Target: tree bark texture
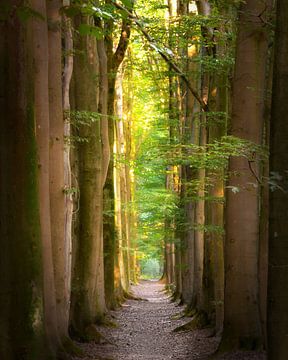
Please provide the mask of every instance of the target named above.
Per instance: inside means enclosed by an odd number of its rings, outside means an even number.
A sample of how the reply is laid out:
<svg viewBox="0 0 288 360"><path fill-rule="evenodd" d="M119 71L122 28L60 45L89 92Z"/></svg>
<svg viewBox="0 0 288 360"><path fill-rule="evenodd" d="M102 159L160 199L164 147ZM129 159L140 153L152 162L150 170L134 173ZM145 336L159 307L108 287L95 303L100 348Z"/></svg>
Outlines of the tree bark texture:
<svg viewBox="0 0 288 360"><path fill-rule="evenodd" d="M122 299L122 292L120 280L118 263L118 251L117 246L119 239L117 239L117 232L115 226L115 208L114 177L115 163L114 165L115 117L115 87L116 77L126 52L130 36L130 20L123 18L121 33L116 50L113 50L113 40L112 35L115 28L113 21L107 21L105 25L106 31L109 27L105 37L105 45L107 61L108 85L107 114L108 115L106 125L108 128L108 137L110 148L110 160L108 166L106 179L104 189L104 204L103 227L104 249L105 290L106 301L108 308L114 308L117 302L115 298ZM106 0L106 4L111 4L111 0Z"/></svg>
<svg viewBox="0 0 288 360"><path fill-rule="evenodd" d="M70 286L69 282L70 276L69 270L70 254L68 253L65 235L65 210L64 177L64 131L63 118L62 95L62 58L61 35L61 20L60 9L63 1L57 0L52 1L47 1L47 12L49 24L48 38L49 44L49 107L50 129L50 162L49 167L51 224L51 233L53 256L57 311L58 330L60 338L64 338L68 337L68 328L70 304Z"/></svg>
<svg viewBox="0 0 288 360"><path fill-rule="evenodd" d="M72 229L73 207L72 175L71 164L71 117L70 92L70 88L73 70L73 46L72 23L71 19L63 15L62 20L65 56L62 79L63 112L64 120L64 188L65 204L64 209L65 213L64 236L65 237L63 250L66 261L65 260L66 270L65 268L66 276L66 281L65 288L69 296L69 312L70 314L71 292L72 266ZM68 0L63 0L63 6L70 6L70 1Z"/></svg>
<svg viewBox="0 0 288 360"><path fill-rule="evenodd" d="M55 292L54 269L52 247L51 216L50 215L50 180L49 176L50 172L49 165L50 146L49 141L50 124L49 113L49 99L48 56L49 52L48 43L48 28L46 22L38 18L33 18L32 22L33 30L33 55L35 74L35 80L34 85L35 99L36 136L38 152L38 166L39 188L41 236L42 242L43 277L44 295L44 313L45 329L51 350L56 354L60 347L60 342L58 334L57 315ZM46 19L47 13L46 4L45 0L38 1L34 0L31 4L34 10L40 14Z"/></svg>
<svg viewBox="0 0 288 360"><path fill-rule="evenodd" d="M38 186L38 167L35 127L35 110L33 64L32 52L33 46L33 34L31 20L23 24L15 13L0 23L0 102L1 106L0 125L0 239L1 246L0 259L0 284L1 288L0 305L0 357L4 360L22 359L26 360L47 359L51 354L45 343L43 308L42 250L39 207ZM13 6L21 6L24 2L15 0L11 2Z"/></svg>
<svg viewBox="0 0 288 360"><path fill-rule="evenodd" d="M259 245L259 185L255 175L259 176L258 156L256 154L253 163L249 163L246 158L238 156L231 157L229 164L230 178L228 182L228 187L236 187L240 191L235 193L230 190L227 191L225 252L225 296L224 331L220 350L227 350L233 348L255 349L262 345L261 329L259 315L258 251ZM268 29L263 21L269 9L269 1L262 2L255 0L240 5L236 53L236 62L233 83L232 118L230 134L237 137L248 140L256 144L261 144L263 127L264 97L266 62L268 47Z"/></svg>
<svg viewBox="0 0 288 360"><path fill-rule="evenodd" d="M287 194L287 171L288 155L287 142L288 132L287 119L288 111L287 92L288 70L287 58L288 54L288 32L287 28L288 6L287 2L277 1L277 18L275 52L273 84L271 129L270 148L271 153L270 164L270 191L270 212L269 219L270 223L269 236L269 258L268 281L268 359L278 360L288 358L288 352L287 334L288 330L288 293L286 284L288 275L288 251L287 240L288 236L287 219L287 207L288 203Z"/></svg>
<svg viewBox="0 0 288 360"><path fill-rule="evenodd" d="M103 193L103 179L101 129L101 123L100 118L97 114L99 101L99 62L96 41L95 37L86 35L78 37L76 45L77 53L74 59L75 99L75 109L84 115L85 123L79 124L79 130L80 142L78 146L79 160L79 189L80 193L79 212L79 226L76 244L76 251L73 275L72 306L72 329L80 337L87 339L89 327L97 321L101 321L106 311L104 288L103 232L102 227ZM80 23L93 24L93 19L83 16L76 19L76 27Z"/></svg>

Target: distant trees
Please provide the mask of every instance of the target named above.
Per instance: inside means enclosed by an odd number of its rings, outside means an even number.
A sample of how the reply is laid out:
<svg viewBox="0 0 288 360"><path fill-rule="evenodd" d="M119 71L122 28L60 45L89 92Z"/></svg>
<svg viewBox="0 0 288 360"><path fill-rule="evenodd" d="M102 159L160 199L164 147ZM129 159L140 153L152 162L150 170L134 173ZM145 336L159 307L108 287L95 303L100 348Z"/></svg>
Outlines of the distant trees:
<svg viewBox="0 0 288 360"><path fill-rule="evenodd" d="M267 271L267 241L265 233L268 219L264 207L268 204L260 197L266 193L267 186L267 160L265 148L269 131L266 121L270 103L270 77L272 27L273 11L271 2L248 2L235 6L220 2L197 2L199 16L193 14L187 3L168 1L169 14L169 25L166 29L167 38L155 40L155 29L153 47L167 63L169 70L169 112L168 128L170 133L169 150L170 161L167 169L166 188L176 194L179 200L178 213L173 219L166 219L165 274L169 287L175 288L174 296L187 304L187 311L194 316L188 327L201 326L207 321L214 323L218 333L224 327L223 337L219 351L228 351L232 349L259 349L266 343L265 334L266 325L265 319ZM201 25L201 35L195 27L190 35L186 35L187 28L183 24L192 18ZM234 71L232 67L234 43L236 47ZM201 94L203 102L208 104L207 109L196 95ZM198 313L207 314L198 322ZM276 60L277 68L285 69ZM164 56L162 52L166 45L168 49ZM226 195L226 207L224 212L224 195ZM177 61L177 70L173 65L173 61ZM201 204L205 201L204 214ZM145 36L150 43L152 37ZM196 275L201 273L199 282ZM194 58L189 58L194 50ZM190 87L196 91L189 92ZM189 100L190 93L193 100Z"/></svg>

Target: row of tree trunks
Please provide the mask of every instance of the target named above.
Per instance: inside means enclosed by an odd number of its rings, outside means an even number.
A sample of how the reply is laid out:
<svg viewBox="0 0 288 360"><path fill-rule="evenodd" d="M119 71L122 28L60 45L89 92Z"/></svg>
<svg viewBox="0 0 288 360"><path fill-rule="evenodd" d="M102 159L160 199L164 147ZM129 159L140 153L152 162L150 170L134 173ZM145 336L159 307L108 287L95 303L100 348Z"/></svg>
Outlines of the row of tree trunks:
<svg viewBox="0 0 288 360"><path fill-rule="evenodd" d="M79 339L89 339L98 336L93 324L102 321L106 312L106 303L111 304L116 296L114 290L105 297L104 285L103 212L103 189L109 170L113 188L113 165L109 168L111 148L114 142L113 131L109 134L108 114L113 115L114 89L117 70L123 60L129 37L129 21L124 20L122 32L113 65L109 67L104 38L98 39L92 36L76 36L74 55L71 22L65 15L61 16L60 8L70 6L68 0L35 1L30 4L35 13L23 21L17 8L23 6L22 1L12 2L17 11L1 20L1 103L3 107L1 124L1 243L4 239L3 250L4 258L1 257L1 270L8 275L1 279L1 316L1 358L9 360L20 357L24 359L65 357L65 347L72 346L69 342L68 326ZM80 141L74 151L75 187L79 187L77 204L75 208L76 230L72 247L72 182L70 164L70 140L70 102L72 98L76 125L74 133ZM129 276L129 246L118 247L118 258L115 248L108 254L117 263L126 251L127 264L122 276ZM104 27L99 19L88 16L78 15L75 20L76 28L80 25ZM124 215L127 240L130 236L128 206L131 196L127 191ZM75 62L73 88L70 92L70 84L73 68L73 57ZM115 71L112 77L113 81L109 84L108 71ZM71 287L72 255L73 259L73 287ZM62 62L62 43L65 48L65 56ZM122 286L113 280L115 288ZM125 288L129 291L129 279ZM11 164L20 164L13 169ZM15 319L11 326L9 319ZM19 282L19 287L11 286ZM45 346L46 354L41 353Z"/></svg>
<svg viewBox="0 0 288 360"><path fill-rule="evenodd" d="M31 9L40 16L31 16L25 22L16 11L1 23L1 59L5 72L1 78L1 99L3 103L3 114L1 121L1 237L7 245L3 244L5 260L1 259L0 263L5 265L2 274L8 271L7 276L2 277L4 297L1 293L1 311L5 310L1 319L1 336L0 357L6 360L18 358L27 359L65 358L64 342L68 337L69 301L70 287L67 269L70 257L64 250L66 246L64 234L65 228L64 165L64 135L62 97L62 66L61 21L60 10L62 2L56 1L31 1ZM25 5L20 1L16 1L11 4L17 8Z"/></svg>
<svg viewBox="0 0 288 360"><path fill-rule="evenodd" d="M166 280L169 286L174 280L176 298L180 298L197 313L204 311L208 316L208 320L214 323L216 332L221 333L224 324L224 331L220 351L235 348L255 349L265 344L265 316L264 312L266 299L265 289L267 269L267 253L262 235L267 219L267 212L262 212L262 221L260 225L260 188L261 174L258 154L248 159L240 156L231 156L229 163L229 179L227 185L227 205L224 215L223 197L224 193L224 176L223 169L198 169L195 174L189 166L182 166L180 173L182 219L180 228L174 235L175 243L171 244L170 239L166 241L165 260ZM256 1L240 5L238 12L239 20L236 47L236 62L233 81L232 119L229 129L229 135L250 141L254 144L261 145L263 140L265 111L268 105L265 90L269 84L266 73L269 56L268 46L269 38L269 28L263 19L270 16L271 4L269 0L264 3ZM174 127L170 128L170 136L172 143L179 136L177 126L179 126L183 143L205 146L208 140L210 144L220 139L226 134L225 121L205 124L207 113L202 113L198 122L195 115L196 107L185 91L170 74L170 118ZM201 85L196 82L193 87L201 89L202 100L207 103L210 112L221 113L227 120L229 111L228 80L224 73L217 75L202 72ZM223 45L213 48L209 37L213 35L213 29L202 29L204 48L208 56L223 56ZM185 16L185 6L180 2L169 2L170 18L174 17L178 5L178 18ZM177 172L172 166L167 175L167 188L175 191ZM198 13L208 17L211 11L209 1L197 1ZM224 221L226 230L225 253L225 297L224 294L224 256L223 229ZM190 190L196 179L199 190L196 195ZM166 220L166 227L172 228L174 223ZM220 10L226 13L228 7L224 6ZM175 125L175 118L179 118L179 124ZM184 116L184 132L181 131ZM209 227L204 235L203 231L205 227ZM203 182L208 179L207 185Z"/></svg>
<svg viewBox="0 0 288 360"><path fill-rule="evenodd" d="M117 50L113 52L113 39L108 36L99 38L89 35L81 36L74 40L76 52L74 58L74 86L73 90L76 127L74 132L79 142L74 153L76 176L79 187L79 198L77 206L74 249L71 324L71 328L74 335L83 340L96 339L99 335L94 324L104 322L107 308L115 308L117 304L117 297L123 298L123 287L127 293L129 289L129 263L122 260L127 252L127 260L129 244L117 244L115 236L114 197L114 158L109 155L113 153L114 139L114 116L115 82L117 71L123 59L128 44L129 34L129 26L123 20L123 27ZM96 27L103 32L104 26L102 21L97 17L78 15L75 20L76 30L81 25ZM114 28L109 20L105 26L111 30L111 35L107 29L107 34L112 36ZM117 273L117 263L121 269L126 264L119 277ZM129 232L122 226L123 235ZM124 220L125 213L121 216ZM125 282L120 280L125 277ZM81 119L78 125L77 120Z"/></svg>

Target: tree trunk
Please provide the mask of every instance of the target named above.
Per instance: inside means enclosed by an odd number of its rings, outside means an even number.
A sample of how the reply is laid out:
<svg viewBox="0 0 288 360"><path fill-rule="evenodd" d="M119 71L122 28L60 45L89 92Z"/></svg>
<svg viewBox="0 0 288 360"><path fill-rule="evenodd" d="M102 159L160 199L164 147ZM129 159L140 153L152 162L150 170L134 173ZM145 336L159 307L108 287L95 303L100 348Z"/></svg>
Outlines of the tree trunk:
<svg viewBox="0 0 288 360"><path fill-rule="evenodd" d="M47 359L51 354L45 343L43 315L43 306L42 251L39 208L37 162L37 151L35 133L34 76L32 52L33 46L33 33L31 20L23 24L15 13L0 23L0 104L1 108L0 123L0 241L1 248L0 257L0 285L1 289L0 304L0 357L4 360L22 359L29 360ZM14 6L23 6L23 2L15 0L9 3Z"/></svg>
<svg viewBox="0 0 288 360"><path fill-rule="evenodd" d="M70 112L71 108L70 103L70 86L73 70L73 47L72 24L70 19L63 15L62 19L64 40L64 47L65 55L62 82L62 88L64 119L64 174L65 204L64 209L65 213L64 236L64 247L63 251L66 260L65 264L66 282L65 286L68 296L68 317L70 312L71 292L72 264L72 228L73 206L73 195L71 170L70 149L71 137ZM70 0L63 0L63 6L70 6Z"/></svg>
<svg viewBox="0 0 288 360"><path fill-rule="evenodd" d="M287 173L288 153L287 142L288 132L287 119L288 113L287 90L288 68L287 58L288 54L288 33L287 29L288 3L279 1L277 3L277 20L273 83L272 102L272 114L271 127L270 150L271 154L270 163L270 206L269 253L268 288L268 359L279 360L288 358L288 345L287 340L288 318L288 293L287 289L288 267L288 254L287 239L288 235L287 218L287 208L288 204L287 191Z"/></svg>
<svg viewBox="0 0 288 360"><path fill-rule="evenodd" d="M35 107L36 129L36 136L38 151L38 165L39 189L41 237L42 241L43 276L44 294L44 314L45 328L49 345L53 352L57 353L60 345L57 322L57 313L55 293L54 270L52 252L52 239L51 228L50 205L49 166L49 149L50 151L49 136L50 127L49 118L49 105L48 82L48 31L46 22L35 17L33 20L33 54L35 73ZM46 5L45 0L38 1L34 0L31 4L34 10L46 18Z"/></svg>
<svg viewBox="0 0 288 360"><path fill-rule="evenodd" d="M67 280L70 276L68 272L69 268L68 264L70 257L66 250L67 246L65 236L65 206L64 183L64 132L63 119L62 96L62 66L61 59L62 55L61 40L61 17L59 12L63 1L57 0L47 1L47 13L49 24L48 41L49 39L49 107L50 129L50 163L49 167L50 185L51 234L52 244L56 296L58 328L60 339L68 337L68 328L70 301L69 285Z"/></svg>
<svg viewBox="0 0 288 360"><path fill-rule="evenodd" d="M108 100L107 104L109 117L108 118L108 125L109 137L110 151L113 155L110 159L104 190L104 204L103 227L104 255L105 290L105 297L107 306L109 309L113 309L117 306L116 295L116 290L120 285L119 276L118 278L119 271L116 260L117 256L116 251L116 241L115 217L115 211L114 175L114 129L115 127L114 120L111 116L114 112L115 88L115 79L111 79L111 74L109 74L108 81ZM111 52L106 54L112 56ZM121 298L120 294L117 295ZM119 288L119 293L121 292Z"/></svg>
<svg viewBox="0 0 288 360"><path fill-rule="evenodd" d="M130 263L129 252L129 231L127 221L127 211L126 207L127 197L127 185L125 169L125 164L123 164L123 160L125 160L126 148L124 132L123 111L123 94L122 73L118 75L116 83L116 99L117 103L116 108L116 114L118 118L116 124L116 130L115 134L116 142L116 153L118 157L118 162L116 166L116 192L118 220L117 225L117 229L119 242L120 260L119 258L120 268L120 273L121 281L124 292L128 293L129 289L129 283L130 279L129 274Z"/></svg>
<svg viewBox="0 0 288 360"><path fill-rule="evenodd" d="M108 308L114 308L117 302L116 297L121 301L123 290L121 287L120 277L119 260L118 256L119 252L117 233L115 226L116 218L115 212L116 207L115 202L116 196L114 192L114 171L117 171L114 162L114 156L110 156L104 190L104 214L103 227L104 247L105 295ZM115 53L114 50L113 33L115 26L111 20L106 22L105 27L107 31L105 37L105 43L107 59L108 85L107 113L108 115L107 123L108 129L108 137L110 145L110 154L114 155L115 127L114 114L115 116L115 85L117 73L123 61L127 48L130 36L130 21L126 19L122 19L122 27L121 34ZM106 0L106 4L111 4L111 0Z"/></svg>
<svg viewBox="0 0 288 360"><path fill-rule="evenodd" d="M102 320L106 310L104 288L104 275L102 219L103 203L103 178L101 132L101 125L98 113L99 90L98 86L99 64L96 40L93 36L80 36L76 45L77 53L74 59L75 89L75 108L80 114L82 120L79 126L79 135L81 140L78 146L79 158L79 189L80 193L79 212L79 225L73 275L72 310L71 322L74 333L81 338L86 340L94 337L91 325ZM77 24L94 24L91 18L82 16L76 20Z"/></svg>
<svg viewBox="0 0 288 360"><path fill-rule="evenodd" d="M233 348L255 349L262 345L260 320L259 315L258 251L259 243L259 195L258 182L255 175L259 178L258 158L256 154L253 164L243 157L231 157L229 164L230 177L228 187L236 188L237 193L227 190L226 223L225 260L224 331L220 349L224 351ZM254 0L240 6L238 32L236 48L236 61L233 88L231 135L251 141L256 144L261 144L263 120L266 61L268 46L268 30L262 21L265 17L269 8L269 1L261 2Z"/></svg>
<svg viewBox="0 0 288 360"><path fill-rule="evenodd" d="M103 175L102 182L103 188L106 181L110 160L110 152L109 133L108 110L108 76L107 57L103 38L97 41L97 48L99 60L99 72L100 76L99 91L99 106L98 110L101 115L101 128L102 150L102 169Z"/></svg>

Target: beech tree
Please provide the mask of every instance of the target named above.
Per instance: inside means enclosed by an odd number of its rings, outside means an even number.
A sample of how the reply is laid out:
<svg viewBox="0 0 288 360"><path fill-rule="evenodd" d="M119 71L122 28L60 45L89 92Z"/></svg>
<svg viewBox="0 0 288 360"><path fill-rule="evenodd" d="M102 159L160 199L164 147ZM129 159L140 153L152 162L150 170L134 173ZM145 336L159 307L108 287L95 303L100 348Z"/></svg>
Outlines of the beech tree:
<svg viewBox="0 0 288 360"><path fill-rule="evenodd" d="M115 35L115 25L112 19L106 19L105 26L107 30L105 38L105 44L107 56L108 88L108 101L107 105L108 125L108 129L110 148L110 153L114 155L111 156L104 188L104 225L103 229L105 258L104 256L105 272L105 287L106 303L109 308L115 308L118 302L123 300L123 291L120 279L119 256L121 251L119 247L119 229L116 228L117 224L117 217L115 213L117 205L115 203L117 196L114 192L114 176L116 170L114 160L115 153L114 148L117 121L114 120L122 115L117 112L116 85L117 74L120 70L121 63L122 63L128 46L130 35L130 19L121 19L121 31L116 48L113 44ZM105 4L111 4L111 0L107 0Z"/></svg>
<svg viewBox="0 0 288 360"><path fill-rule="evenodd" d="M229 177L226 201L225 228L226 232L225 243L225 281L224 312L224 331L220 349L227 350L234 348L256 349L260 347L263 341L261 330L259 314L258 252L259 242L259 180L261 176L259 165L259 156L255 153L247 158L240 156L231 156L229 163ZM263 127L265 75L268 50L268 33L269 29L264 19L269 18L270 1L260 2L256 0L240 5L239 12L239 19L236 46L236 62L234 72L231 123L230 134L260 145Z"/></svg>
<svg viewBox="0 0 288 360"><path fill-rule="evenodd" d="M102 319L106 310L104 294L104 273L102 227L103 185L103 157L101 139L101 123L98 115L99 93L99 85L98 81L99 71L99 56L97 46L97 40L93 35L79 35L76 45L77 52L74 61L75 110L83 114L79 126L80 143L78 144L79 160L79 192L80 192L78 233L76 237L76 249L73 275L72 306L72 314L71 321L74 333L82 338L89 337L89 329L96 321ZM84 24L88 26L94 26L94 20L92 16L78 15L75 21L76 28Z"/></svg>
<svg viewBox="0 0 288 360"><path fill-rule="evenodd" d="M51 224L51 234L56 297L57 309L57 319L59 335L63 340L68 337L68 330L70 303L70 270L69 272L71 258L70 254L71 250L70 244L70 240L65 237L65 204L66 206L64 189L65 185L64 180L64 131L63 118L62 95L62 58L61 31L61 18L60 9L62 6L62 1L47 1L47 15L50 26L48 35L49 55L49 71L48 75L49 85L49 117L50 121L49 158L49 177Z"/></svg>
<svg viewBox="0 0 288 360"><path fill-rule="evenodd" d="M1 296L0 355L2 359L8 360L20 357L34 359L49 357L50 353L45 344L43 309L42 250L40 224L38 185L38 166L35 127L35 105L33 63L33 31L31 19L24 24L15 12L14 15L1 20L1 102L2 108L0 126L1 168L0 175L1 189L0 193L1 215L1 249ZM11 5L17 6L22 5L22 1L13 1ZM29 90L26 89L29 82Z"/></svg>
<svg viewBox="0 0 288 360"><path fill-rule="evenodd" d="M287 131L287 109L286 92L287 67L288 35L286 27L286 22L288 14L288 7L286 2L277 1L277 21L275 37L275 50L273 82L272 103L270 150L270 212L269 219L270 223L269 234L269 265L268 288L268 306L267 310L268 322L268 358L277 360L286 358L288 353L288 348L286 340L288 326L287 311L287 288L283 285L287 276L287 227L285 214L287 214Z"/></svg>

